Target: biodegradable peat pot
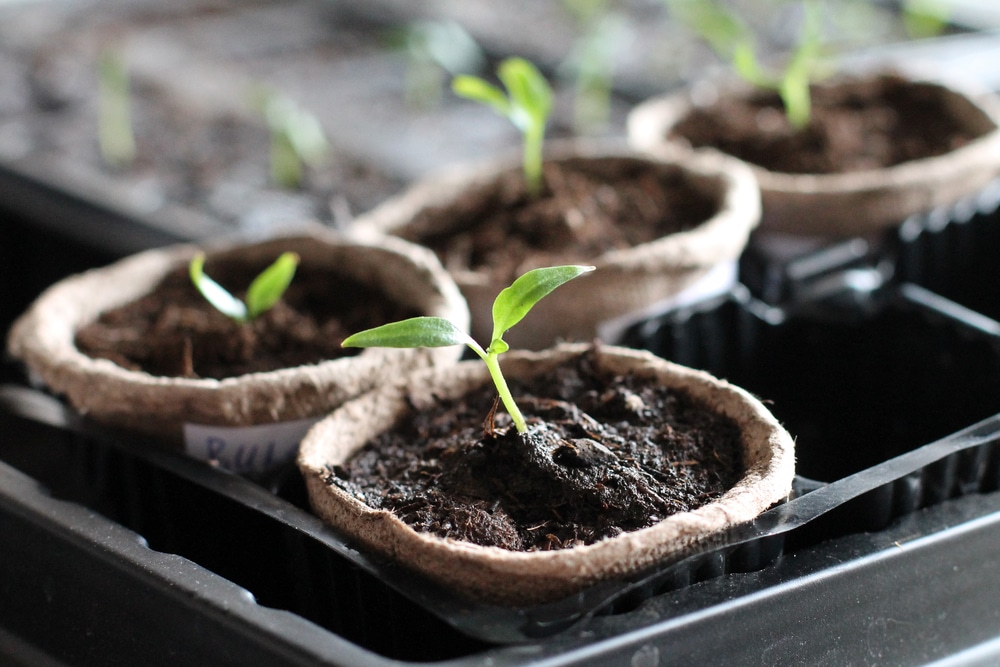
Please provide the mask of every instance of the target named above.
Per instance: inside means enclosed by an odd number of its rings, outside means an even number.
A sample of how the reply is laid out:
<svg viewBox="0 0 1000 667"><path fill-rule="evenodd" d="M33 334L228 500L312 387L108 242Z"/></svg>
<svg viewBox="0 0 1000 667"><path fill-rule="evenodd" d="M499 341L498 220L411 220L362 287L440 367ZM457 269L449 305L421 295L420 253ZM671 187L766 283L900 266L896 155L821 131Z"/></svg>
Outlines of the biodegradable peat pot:
<svg viewBox="0 0 1000 667"><path fill-rule="evenodd" d="M428 250L393 238L374 246L323 231L250 243L217 244L207 248L206 272L232 291L245 289L249 280L284 251L296 252L301 260L294 280L279 305L259 318L269 328L280 317L290 320L300 312L315 320L312 337L320 341L329 336L334 353L283 367L284 355L267 368L248 366L200 373L197 353L214 342L224 349L226 365L244 344L245 324L234 323L212 309L194 289L187 275L187 264L198 249L193 245L180 245L138 253L109 266L67 278L46 290L10 330L8 345L13 356L23 361L32 375L55 393L66 396L75 409L96 421L139 433L240 472L256 472L290 459L307 428L342 402L410 369L457 361L460 350L365 350L355 355L343 355L337 338L353 332L331 328L369 326L350 319L357 300L385 303L387 322L401 314L438 315L467 327L469 312L455 284ZM185 372L156 372L154 364L177 366L177 361L160 361L157 349L137 363L129 356L132 344L141 343L168 319L182 322L180 327L166 321L165 331L180 341L163 347L180 347ZM117 330L123 307L134 308L163 293L169 285L168 310L158 303L148 308L153 325L137 335ZM112 341L98 358L81 350L95 332ZM275 346L281 354L301 340L290 335ZM203 332L207 323L220 326L212 342ZM260 364L256 350L244 364Z"/></svg>
<svg viewBox="0 0 1000 667"><path fill-rule="evenodd" d="M555 144L544 165L545 192L536 200L528 196L519 160L498 160L473 167L464 167L419 183L355 221L354 231L392 234L433 248L459 286L470 307L473 337L487 340L492 330L491 307L496 294L528 269L565 264L593 264L597 269L586 280L566 285L539 304L509 336L513 348L542 349L560 340L588 341L599 335L609 343L625 324L675 304L700 285L722 292L735 280L735 264L760 216L759 191L750 171L736 161L716 156L672 161L648 159L617 144Z"/></svg>
<svg viewBox="0 0 1000 667"><path fill-rule="evenodd" d="M702 84L643 102L631 112L628 122L628 139L634 148L661 157L677 157L699 152L722 153L743 159L751 166L760 185L763 209L761 232L830 238L871 235L898 224L911 215L932 210L978 192L1000 174L1000 139L998 103L992 95L975 96L941 84L908 78L891 72L838 77L813 86L813 112L809 127L796 133L787 122L777 94L740 83Z"/></svg>
<svg viewBox="0 0 1000 667"><path fill-rule="evenodd" d="M489 410L491 384L484 364L475 361L413 374L406 381L381 388L349 402L311 429L302 443L298 460L314 510L326 521L364 547L416 571L465 596L494 604L525 605L551 601L577 592L596 582L617 578L688 554L726 528L750 520L788 495L794 473L793 440L759 401L743 390L700 371L681 367L645 352L616 347L567 344L546 351L509 353L502 364L517 398L519 383L530 383L544 377L556 377L559 393L574 383L565 369L581 364L589 367L607 390L589 392L590 400L613 401L638 415L660 402L645 391L660 391L675 398L662 420L646 413L647 428L661 429L661 436L611 445L617 455L588 439L557 440L536 451L541 453L524 474L505 472L484 453L502 441L483 437L483 418ZM398 430L409 435L410 419L428 417L433 437L402 436L427 460L455 455L440 437L450 434L453 425L441 423L440 406L482 392L485 404L469 408L467 422L455 425L472 444L456 461L460 473L499 486L495 498L468 495L469 510L460 510L458 516L480 516L502 527L496 542L488 545L416 530L399 518L399 512L372 508L393 495L376 490L370 505L363 491L342 480L353 460L371 460L383 471L395 468L399 457L361 450L370 442ZM643 516L646 524L628 532L614 531L582 545L548 520L590 505L597 518L619 512L618 500L594 499L590 493L616 493L620 485L600 476L639 455L624 448L653 442L658 455L670 456L663 443L682 431L687 442L698 441L687 420L673 421L671 411L679 405L690 405L727 425L732 483L722 484L715 498L692 510ZM531 491L514 490L538 468L583 481L587 491L578 499L565 498L556 506L541 500L542 516L522 515L525 532L564 547L550 550L514 550L497 546L507 540L500 517L515 515L509 500L521 494L538 503ZM648 467L638 473L642 487L658 476L669 477L668 486L689 473L685 466L706 463L675 459L653 470ZM541 395L522 405L533 431L559 421L550 412L543 423L538 415L561 403ZM435 494L424 492L400 506L405 513ZM422 463L411 467L422 480L437 474ZM631 394L629 374L649 383ZM643 420L619 415L605 423ZM443 520L432 520L430 531L448 523ZM685 459L690 455L679 447L673 456ZM716 431L707 441L722 446ZM579 415L579 410L570 406L566 414ZM397 484L387 482L383 488L393 491ZM418 509L417 520L429 525ZM719 460L711 451L703 459ZM599 475L591 485L586 475ZM583 416L584 428L594 425Z"/></svg>

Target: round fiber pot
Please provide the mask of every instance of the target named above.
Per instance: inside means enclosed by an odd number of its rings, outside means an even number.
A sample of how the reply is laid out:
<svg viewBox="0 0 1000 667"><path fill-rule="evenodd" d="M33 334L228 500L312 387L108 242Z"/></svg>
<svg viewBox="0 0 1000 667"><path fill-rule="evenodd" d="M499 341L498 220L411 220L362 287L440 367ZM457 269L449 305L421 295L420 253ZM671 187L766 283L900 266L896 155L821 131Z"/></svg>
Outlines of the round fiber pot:
<svg viewBox="0 0 1000 667"><path fill-rule="evenodd" d="M485 365L477 361L412 374L405 383L382 387L345 404L310 430L302 444L298 459L315 513L361 547L388 558L470 598L496 604L520 606L548 602L577 592L599 581L610 580L688 555L725 528L750 520L788 495L794 473L793 440L761 403L746 392L705 373L675 365L649 353L610 346L567 344L546 351L509 353L501 359L504 372L512 386L548 375L565 379L567 367L584 367L608 387L639 386L666 388L669 395L682 396L713 416L724 415L734 465L732 481L706 504L668 515L650 514L647 525L625 532L615 532L591 542L563 539L559 549L514 549L433 533L442 521L430 521L431 527L420 532L401 520L397 512L372 507L383 500L365 502L365 493L353 481L340 482L354 455L376 461L381 469L396 469L400 457L371 452L365 445L398 428L411 435L411 419L429 415L432 435L409 440L430 458L453 456L454 449L441 450L440 434L444 429L435 407L491 388ZM585 438L537 449L537 469L559 472L577 480L601 479L578 500L566 499L554 510L592 503L590 490L608 491L610 483L600 476L633 454L623 455L629 444L599 444ZM482 513L494 518L508 513L507 500L518 492L513 485L535 474L534 468L513 477L480 460L475 452L500 445L482 435L483 419L490 408L488 403L468 417L467 432L482 443L462 452L457 468L501 487L495 498L470 494L473 509L465 514ZM694 463L671 448L673 462L639 474L644 481ZM536 531L553 543L561 528L548 525L548 518L527 517L525 531ZM654 403L644 389L625 395L624 408L640 414ZM689 427L648 415L643 417L665 432ZM531 431L545 426L531 410L523 408ZM435 475L421 464L411 468L426 478ZM531 405L545 408L554 402L542 396ZM599 500L595 511L602 516L611 510ZM653 446L667 449L665 436ZM543 499L541 512L554 508Z"/></svg>
<svg viewBox="0 0 1000 667"><path fill-rule="evenodd" d="M704 83L683 91L652 98L633 109L628 120L628 140L635 149L657 156L675 158L698 152L724 153L749 163L760 185L763 208L761 231L830 238L871 235L898 224L911 215L932 210L978 192L1000 174L1000 138L998 104L992 95L975 96L939 83L908 78L895 73L877 73L837 77L813 86L813 118L806 130L792 131L776 94L736 82ZM840 148L842 171L828 171L822 151L817 151L813 166L802 159L807 150L795 150L795 146L820 146L824 150L835 142ZM933 139L934 149L930 154L911 146L941 129L949 133ZM746 111L747 123L733 120L744 115L724 110L729 102ZM888 146L892 158L884 161L872 155L878 146ZM873 134L862 134L856 129L873 120ZM793 167L786 164L781 154L800 156ZM887 104L876 109L870 105L872 93ZM832 118L832 123L819 124L820 117Z"/></svg>
<svg viewBox="0 0 1000 667"><path fill-rule="evenodd" d="M159 374L112 353L92 356L81 351L84 332L97 323L112 329L115 321L103 322L120 308L141 303L170 284L177 301L189 300L174 320L189 321L193 309L207 305L187 278L187 264L199 249L193 245L179 245L139 253L111 265L64 279L45 291L13 325L8 342L10 353L25 363L30 374L56 394L64 395L75 409L95 421L138 434L239 472L259 472L291 459L301 437L314 422L345 401L416 368L456 362L461 351L451 347L432 350L366 350L350 356L335 353L307 363L232 374L181 373ZM293 293L303 296L286 309L312 315L324 302L351 298L345 291L362 291L397 313L444 316L462 327L468 324L468 310L456 286L429 251L394 238L375 245L320 231L253 243L227 243L206 247L206 273L235 293L249 284L245 276L254 276L286 250L300 256L298 270L282 301L291 303ZM223 320L223 326L234 326L230 335L223 329L221 348L242 346L241 327L210 308L202 321ZM196 351L208 345L205 336L183 329L182 346ZM149 316L158 325L173 327L163 308ZM127 350L130 336L144 338L143 334L111 334L124 337L111 347ZM241 275L239 285L226 285L221 275ZM351 306L344 306L343 322L350 322Z"/></svg>
<svg viewBox="0 0 1000 667"><path fill-rule="evenodd" d="M681 160L653 160L617 145L580 143L555 144L544 163L545 184L539 197L529 196L519 160L500 160L427 179L356 220L353 231L396 235L434 249L469 303L473 338L487 342L492 329L491 308L496 294L528 269L565 264L593 264L597 269L584 280L571 282L546 297L509 336L509 343L520 349L543 349L559 341L614 340L614 333L636 320L676 304L678 300L705 296L699 290L724 291L735 281L735 264L760 216L759 191L750 171L738 162L720 157L693 157Z"/></svg>

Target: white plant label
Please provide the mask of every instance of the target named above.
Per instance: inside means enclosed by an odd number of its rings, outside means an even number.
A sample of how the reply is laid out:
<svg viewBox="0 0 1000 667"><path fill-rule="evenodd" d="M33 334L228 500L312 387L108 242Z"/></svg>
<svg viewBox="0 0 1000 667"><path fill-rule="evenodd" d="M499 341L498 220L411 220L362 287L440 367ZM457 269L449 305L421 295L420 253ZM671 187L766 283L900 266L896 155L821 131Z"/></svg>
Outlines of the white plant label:
<svg viewBox="0 0 1000 667"><path fill-rule="evenodd" d="M192 457L215 463L237 474L250 474L268 471L292 459L297 452L299 444L309 429L320 418L309 418L292 421L245 427L225 427L190 424L184 424L185 452Z"/></svg>

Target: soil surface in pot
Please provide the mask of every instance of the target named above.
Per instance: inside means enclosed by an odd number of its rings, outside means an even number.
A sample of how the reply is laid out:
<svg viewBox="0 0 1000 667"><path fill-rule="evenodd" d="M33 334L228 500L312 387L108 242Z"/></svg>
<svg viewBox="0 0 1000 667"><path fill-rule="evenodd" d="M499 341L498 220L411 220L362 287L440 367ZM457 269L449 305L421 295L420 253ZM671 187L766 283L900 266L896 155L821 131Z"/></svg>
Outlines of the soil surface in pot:
<svg viewBox="0 0 1000 667"><path fill-rule="evenodd" d="M333 466L327 480L374 508L390 510L418 531L516 551L550 550L586 544L652 525L672 514L696 508L718 498L744 475L739 430L734 422L681 392L633 375L605 377L595 371L590 353L585 353L552 373L526 382L511 381L512 390L530 425L528 437L517 435L506 414L497 413L495 430L483 425L497 394L491 385L405 418L395 428L369 443L342 466Z"/></svg>
<svg viewBox="0 0 1000 667"><path fill-rule="evenodd" d="M341 349L341 341L355 331L418 315L415 310L397 305L380 292L330 270L301 264L289 289L273 308L249 323L239 323L216 311L192 285L186 266L171 272L150 294L121 307L103 312L98 319L77 331L77 348L91 357L108 359L127 369L144 371L159 376L218 379L303 365L358 354L359 349ZM206 264L206 273L241 298L238 286L247 286L265 266L215 262L210 258Z"/></svg>
<svg viewBox="0 0 1000 667"><path fill-rule="evenodd" d="M433 249L449 271L486 270L496 282L507 284L529 269L590 261L609 251L625 249L698 226L717 212L719 197L695 187L680 170L655 166L639 160L611 159L594 162L588 160L545 163L545 187L541 197L530 197L521 171L504 172L498 179L482 186L469 189L447 207L428 207L398 234Z"/></svg>
<svg viewBox="0 0 1000 667"><path fill-rule="evenodd" d="M756 90L750 96L723 96L711 105L696 108L677 123L670 133L673 138L682 137L695 147L711 147L774 172L806 174L832 174L884 168L913 160L941 155L963 146L978 137L957 121L937 88L893 76L852 80L833 86L813 86L811 122L799 132L788 123L780 97L773 91Z"/></svg>

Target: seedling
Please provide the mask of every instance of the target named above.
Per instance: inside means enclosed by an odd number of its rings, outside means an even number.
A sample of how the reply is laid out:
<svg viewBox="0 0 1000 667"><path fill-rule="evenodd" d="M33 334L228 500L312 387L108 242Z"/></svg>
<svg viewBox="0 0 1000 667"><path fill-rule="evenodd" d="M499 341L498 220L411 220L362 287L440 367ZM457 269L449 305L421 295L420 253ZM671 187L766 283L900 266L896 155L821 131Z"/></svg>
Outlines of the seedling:
<svg viewBox="0 0 1000 667"><path fill-rule="evenodd" d="M806 0L802 3L804 16L797 46L780 73L767 72L758 60L752 32L736 15L726 9L718 2L710 0L665 0L674 15L701 36L722 59L731 61L734 71L751 84L759 87L777 90L782 100L789 123L796 129L801 129L808 124L811 114L810 84L820 52L821 32L819 6L814 0Z"/></svg>
<svg viewBox="0 0 1000 667"><path fill-rule="evenodd" d="M329 145L321 124L316 117L285 96L271 90L261 89L256 91L255 102L266 122L270 133L270 168L272 180L283 188L300 188L306 166L317 167L323 164L329 153Z"/></svg>
<svg viewBox="0 0 1000 667"><path fill-rule="evenodd" d="M400 42L407 56L406 86L406 101L410 107L426 109L438 106L447 77L476 73L482 69L486 60L483 50L472 36L455 21L422 20L408 25L401 36Z"/></svg>
<svg viewBox="0 0 1000 667"><path fill-rule="evenodd" d="M591 134L602 129L607 125L611 110L611 93L616 51L623 42L626 36L624 21L609 8L609 0L563 0L562 4L575 19L579 33L568 56L560 66L560 70L571 73L574 85L574 129L579 134Z"/></svg>
<svg viewBox="0 0 1000 667"><path fill-rule="evenodd" d="M131 165L137 155L131 115L130 83L126 64L122 53L118 49L106 48L99 54L98 71L98 140L101 155L105 162L114 167L124 168Z"/></svg>
<svg viewBox="0 0 1000 667"><path fill-rule="evenodd" d="M902 20L907 33L911 38L925 38L937 36L944 32L948 26L950 9L948 0L903 0L900 8L902 15Z"/></svg>
<svg viewBox="0 0 1000 667"><path fill-rule="evenodd" d="M529 193L533 196L540 195L542 188L542 159L545 128L552 108L553 92L548 82L535 66L525 59L513 57L503 60L497 70L498 77L506 89L506 93L496 86L476 76L462 75L454 78L452 84L453 91L459 96L488 105L502 116L508 118L523 135L523 169Z"/></svg>
<svg viewBox="0 0 1000 667"><path fill-rule="evenodd" d="M503 404L513 422L518 433L523 434L528 431L525 419L515 403L499 366L498 357L510 348L502 338L506 331L522 320L537 302L556 288L581 274L594 270L593 266L567 265L536 269L526 272L498 294L492 306L493 327L491 343L485 349L470 336L446 319L437 317L417 317L388 324L351 335L341 343L345 347L390 347L394 348L439 347L465 344L485 362Z"/></svg>
<svg viewBox="0 0 1000 667"><path fill-rule="evenodd" d="M285 252L272 264L261 272L251 283L246 291L245 301L241 301L204 273L205 254L201 253L195 254L189 265L189 274L193 284L209 303L225 315L239 322L249 322L270 309L282 296L290 284L299 263L299 256L293 252Z"/></svg>

